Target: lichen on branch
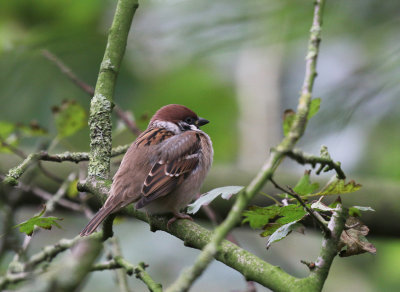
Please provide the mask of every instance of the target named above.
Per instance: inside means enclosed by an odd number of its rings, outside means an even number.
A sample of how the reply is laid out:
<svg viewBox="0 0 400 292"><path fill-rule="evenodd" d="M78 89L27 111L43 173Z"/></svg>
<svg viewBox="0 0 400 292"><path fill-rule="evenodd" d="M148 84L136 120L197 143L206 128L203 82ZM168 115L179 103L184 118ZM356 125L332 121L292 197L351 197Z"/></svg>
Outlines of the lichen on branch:
<svg viewBox="0 0 400 292"><path fill-rule="evenodd" d="M89 177L99 177L105 179L109 179L111 146L112 141L111 134L111 116L113 99L116 81L127 43L128 36L133 16L138 6L138 0L119 0L117 4L116 10L110 30L104 56L101 64L94 95L91 102L89 122L90 132L90 157L88 171Z"/></svg>

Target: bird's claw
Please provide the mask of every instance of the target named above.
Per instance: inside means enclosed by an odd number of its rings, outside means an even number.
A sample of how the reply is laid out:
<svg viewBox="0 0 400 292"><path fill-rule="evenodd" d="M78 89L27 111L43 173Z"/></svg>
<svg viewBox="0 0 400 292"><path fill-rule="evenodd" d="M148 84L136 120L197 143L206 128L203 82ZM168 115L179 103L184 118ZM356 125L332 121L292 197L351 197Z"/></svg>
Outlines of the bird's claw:
<svg viewBox="0 0 400 292"><path fill-rule="evenodd" d="M172 224L178 219L187 219L191 221L193 221L193 219L190 215L182 213L174 213L174 216L168 221L167 226L168 231L169 229L171 224Z"/></svg>

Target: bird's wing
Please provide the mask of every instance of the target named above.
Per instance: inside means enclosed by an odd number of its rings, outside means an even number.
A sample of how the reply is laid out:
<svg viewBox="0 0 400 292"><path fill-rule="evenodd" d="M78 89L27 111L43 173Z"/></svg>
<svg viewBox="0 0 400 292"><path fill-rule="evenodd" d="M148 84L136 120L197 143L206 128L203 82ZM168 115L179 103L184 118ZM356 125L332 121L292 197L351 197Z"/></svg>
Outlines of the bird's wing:
<svg viewBox="0 0 400 292"><path fill-rule="evenodd" d="M200 136L197 132L188 131L176 136L169 138L162 146L159 154L160 160L154 164L144 182L141 195L142 197L136 205L136 208L141 208L157 198L167 195L181 184L187 177L198 165L201 152Z"/></svg>
<svg viewBox="0 0 400 292"><path fill-rule="evenodd" d="M166 129L162 128L150 128L144 132L139 136L135 142L136 145L138 146L142 144L142 146L150 146L155 145L161 143L167 139L168 139L174 136L174 133Z"/></svg>

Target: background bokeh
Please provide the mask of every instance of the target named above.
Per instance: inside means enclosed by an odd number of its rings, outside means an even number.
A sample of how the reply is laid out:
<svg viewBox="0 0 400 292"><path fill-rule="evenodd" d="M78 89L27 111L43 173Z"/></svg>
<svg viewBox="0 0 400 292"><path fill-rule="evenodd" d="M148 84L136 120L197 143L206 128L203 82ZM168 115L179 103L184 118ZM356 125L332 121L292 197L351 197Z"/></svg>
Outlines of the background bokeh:
<svg viewBox="0 0 400 292"><path fill-rule="evenodd" d="M140 128L145 128L151 115L162 105L173 103L185 104L212 122L203 128L212 138L215 151L215 163L203 190L225 185L246 184L259 168L269 151L282 137L281 123L283 110L296 107L298 95L304 76L304 61L312 15L312 0L254 0L154 1L141 1L134 19L115 94L115 102L134 116ZM342 197L346 205L372 206L376 211L362 217L371 230L370 239L378 248L377 256L367 254L345 259L336 258L325 288L326 291L395 291L400 283L400 239L400 130L399 74L400 68L399 1L359 0L327 1L314 97L322 97L321 110L310 122L305 135L299 144L305 151L317 154L321 145L327 145L333 158L341 162L347 176L364 185L360 192ZM57 67L42 56L42 50L47 49L66 63L83 80L94 87L116 1L104 0L35 0L0 1L0 121L29 124L33 119L49 131L46 136L23 139L18 146L28 154L52 142L57 133L51 108L66 100L75 100L88 111L90 99L61 73ZM117 226L116 232L120 235L124 253L132 262L145 261L150 264L149 272L166 285L175 278L182 266L190 264L197 252L184 247L181 242L166 234L149 232L145 225L134 220L126 220ZM318 253L321 237L311 226L305 236L295 233L266 251L265 240L245 226L234 232L244 247L297 275L306 275L305 267L299 263L300 259L313 260ZM244 283L240 275L219 263L215 263L194 286L194 291L227 291L244 289ZM63 231L44 232L34 243L32 252L65 236L73 236L84 226L86 219L64 211ZM89 149L88 127L52 146L52 151L85 151ZM283 184L294 184L305 169L290 161L285 161L275 178ZM112 277L102 272L93 275L83 291L110 291L113 286ZM113 145L130 143L136 137L114 119ZM33 182L50 191L55 191L58 185L33 171L28 175ZM37 202L27 196L24 207L17 214L22 221L37 212ZM21 160L9 153L0 153L0 172L4 173ZM59 165L45 163L46 168L64 177L77 166L66 163ZM218 201L215 206L223 217L230 203ZM131 283L140 291L145 289L134 278ZM3 194L10 194L10 188L0 187ZM312 178L323 182L329 175ZM266 204L261 197L256 204ZM276 190L266 188L272 195Z"/></svg>

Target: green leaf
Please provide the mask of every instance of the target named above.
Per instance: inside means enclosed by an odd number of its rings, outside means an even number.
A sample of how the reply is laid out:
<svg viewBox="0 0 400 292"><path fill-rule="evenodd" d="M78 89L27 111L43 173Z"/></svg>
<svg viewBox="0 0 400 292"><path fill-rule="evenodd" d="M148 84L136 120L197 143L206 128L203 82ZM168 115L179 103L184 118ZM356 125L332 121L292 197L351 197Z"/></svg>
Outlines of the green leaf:
<svg viewBox="0 0 400 292"><path fill-rule="evenodd" d="M310 119L319 111L321 102L321 98L316 98L311 100L309 112L307 118L308 121Z"/></svg>
<svg viewBox="0 0 400 292"><path fill-rule="evenodd" d="M288 109L284 111L283 126L283 130L284 136L287 136L291 128L296 116L296 114L293 110L289 109ZM319 111L321 102L321 98L316 98L311 100L309 112L307 118L308 121L310 119Z"/></svg>
<svg viewBox="0 0 400 292"><path fill-rule="evenodd" d="M59 220L63 220L62 218L52 217L42 217L46 209L45 206L40 213L41 214L36 215L28 220L21 223L13 227L15 228L19 227L19 231L28 235L29 236L31 236L34 230L35 226L37 226L41 228L49 230L51 229L53 225L59 228L61 228L61 226L55 221Z"/></svg>
<svg viewBox="0 0 400 292"><path fill-rule="evenodd" d="M31 121L29 125L29 126L24 125L20 125L17 127L20 132L21 132L23 136L28 137L42 136L47 134L47 130L39 125L37 121Z"/></svg>
<svg viewBox="0 0 400 292"><path fill-rule="evenodd" d="M4 121L0 121L0 139L6 140L14 131L16 126L14 124Z"/></svg>
<svg viewBox="0 0 400 292"><path fill-rule="evenodd" d="M302 224L298 223L296 222L298 221L294 221L284 225L278 228L269 238L266 245L267 249L269 248L272 243L279 241L284 238L294 230L302 226Z"/></svg>
<svg viewBox="0 0 400 292"><path fill-rule="evenodd" d="M370 207L358 206L354 206L349 208L349 215L355 217L361 217L361 211L371 211L375 212L375 210L374 209Z"/></svg>
<svg viewBox="0 0 400 292"><path fill-rule="evenodd" d="M287 136L290 130L295 118L296 114L293 110L289 109L284 112L283 130L284 136Z"/></svg>
<svg viewBox="0 0 400 292"><path fill-rule="evenodd" d="M285 206L281 207L282 206L273 205L266 207L261 207L253 206L248 210L243 212L244 219L242 223L248 222L251 228L255 229L264 228L264 230L261 234L261 236L266 236L270 235L277 229L281 226L294 221L298 221L302 219L306 214L302 206L294 204ZM275 221L271 223L270 221Z"/></svg>
<svg viewBox="0 0 400 292"><path fill-rule="evenodd" d="M320 196L325 195L323 196L332 195L337 195L354 192L359 190L362 186L361 184L357 184L354 180L352 180L347 183L346 184L345 180L339 179L335 179L325 187L322 191L321 191L317 193L309 195L312 196Z"/></svg>
<svg viewBox="0 0 400 292"><path fill-rule="evenodd" d="M282 207L281 208L279 214L280 218L276 219L274 223L270 224L268 224L264 227L264 231L260 234L263 237L269 236L271 235L278 229L282 226L292 222L297 222L303 219L304 217L307 213L302 206L293 204L292 204Z"/></svg>
<svg viewBox="0 0 400 292"><path fill-rule="evenodd" d="M311 183L310 180L310 172L308 171L306 171L302 178L301 178L297 184L293 189L295 192L303 196L306 195L310 194L317 190L319 188L319 184L317 183Z"/></svg>
<svg viewBox="0 0 400 292"><path fill-rule="evenodd" d="M244 223L248 222L251 228L256 229L262 228L263 227L268 223L270 219L272 219L276 217L280 214L280 211L281 207L276 205L270 205L272 206L264 207L252 206L247 210L243 212L243 216L247 217L243 219L242 223Z"/></svg>
<svg viewBox="0 0 400 292"><path fill-rule="evenodd" d="M26 137L36 136L45 134L47 131L40 127L37 122L31 122L29 126L21 124L14 124L0 120L0 152L4 152L9 153L14 152L9 148L13 147L16 148L20 141L21 136ZM7 146L5 146L1 142L5 142Z"/></svg>
<svg viewBox="0 0 400 292"><path fill-rule="evenodd" d="M71 181L69 185L68 184L68 188L66 193L69 198L76 198L78 194L77 183L78 183L78 179L74 179L76 180Z"/></svg>
<svg viewBox="0 0 400 292"><path fill-rule="evenodd" d="M244 187L242 186L225 186L227 187L222 187L214 189L206 193L199 197L196 201L189 205L188 206L187 213L192 214L194 214L198 212L202 205L207 205L211 202L216 198L221 195L222 198L228 200L231 196L240 192Z"/></svg>
<svg viewBox="0 0 400 292"><path fill-rule="evenodd" d="M64 101L60 107L53 107L53 112L55 119L56 126L58 133L58 138L64 138L72 135L87 125L87 116L85 111L83 107L79 104L74 101Z"/></svg>

